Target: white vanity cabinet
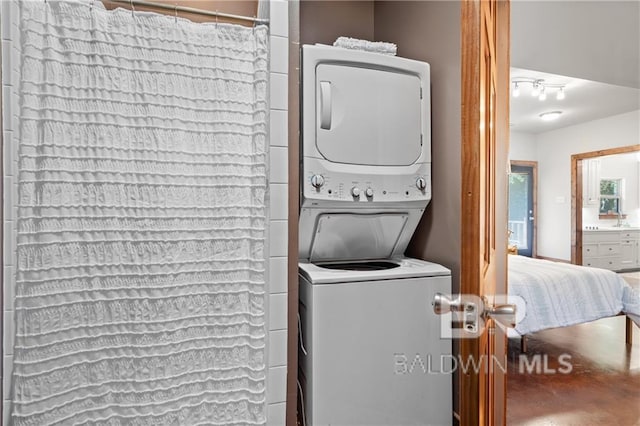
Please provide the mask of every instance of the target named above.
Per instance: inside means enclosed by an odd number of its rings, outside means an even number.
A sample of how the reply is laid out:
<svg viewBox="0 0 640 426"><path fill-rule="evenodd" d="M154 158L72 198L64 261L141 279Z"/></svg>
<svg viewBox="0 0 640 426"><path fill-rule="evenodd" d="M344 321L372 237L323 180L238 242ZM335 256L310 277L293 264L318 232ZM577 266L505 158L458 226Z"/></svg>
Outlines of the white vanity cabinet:
<svg viewBox="0 0 640 426"><path fill-rule="evenodd" d="M583 231L583 265L618 271L623 270L640 268L640 230L605 230Z"/></svg>
<svg viewBox="0 0 640 426"><path fill-rule="evenodd" d="M620 269L629 269L640 268L640 230L630 230L628 231L621 231L621 252Z"/></svg>
<svg viewBox="0 0 640 426"><path fill-rule="evenodd" d="M621 247L619 231L583 231L583 265L601 268L605 269L616 270L620 269Z"/></svg>

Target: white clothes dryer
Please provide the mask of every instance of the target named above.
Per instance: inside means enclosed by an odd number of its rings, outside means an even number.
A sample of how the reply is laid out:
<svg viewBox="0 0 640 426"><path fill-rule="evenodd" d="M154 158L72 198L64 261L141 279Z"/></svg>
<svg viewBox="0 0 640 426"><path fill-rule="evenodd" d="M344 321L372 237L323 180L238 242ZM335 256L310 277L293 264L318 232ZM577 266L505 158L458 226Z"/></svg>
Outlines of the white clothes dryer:
<svg viewBox="0 0 640 426"><path fill-rule="evenodd" d="M431 198L430 64L399 57L326 46L306 46L302 47L302 98L299 243L299 257L302 261L319 262L391 258L402 256L421 217Z"/></svg>
<svg viewBox="0 0 640 426"><path fill-rule="evenodd" d="M452 419L451 340L440 337L440 317L433 312L432 303L435 293L451 294L451 272L441 265L409 258L378 261L325 264L300 263L299 268L301 330L299 352L300 377L307 425L451 425Z"/></svg>

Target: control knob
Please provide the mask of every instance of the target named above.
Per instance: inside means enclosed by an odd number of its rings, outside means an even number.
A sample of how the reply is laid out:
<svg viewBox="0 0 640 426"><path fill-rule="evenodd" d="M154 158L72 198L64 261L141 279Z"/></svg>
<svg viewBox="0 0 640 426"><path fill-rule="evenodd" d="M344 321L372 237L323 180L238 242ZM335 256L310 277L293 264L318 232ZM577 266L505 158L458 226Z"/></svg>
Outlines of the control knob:
<svg viewBox="0 0 640 426"><path fill-rule="evenodd" d="M367 188L365 191L365 195L369 198L373 197L374 193L373 194L373 189L371 188Z"/></svg>
<svg viewBox="0 0 640 426"><path fill-rule="evenodd" d="M424 191L425 191L427 184L427 183L424 177L418 177L416 181L416 186L419 190Z"/></svg>
<svg viewBox="0 0 640 426"><path fill-rule="evenodd" d="M314 188L318 189L324 185L324 178L322 175L316 174L311 177L311 184Z"/></svg>
<svg viewBox="0 0 640 426"><path fill-rule="evenodd" d="M351 188L351 194L353 197L358 198L360 195L360 190L359 188L354 186L354 187Z"/></svg>

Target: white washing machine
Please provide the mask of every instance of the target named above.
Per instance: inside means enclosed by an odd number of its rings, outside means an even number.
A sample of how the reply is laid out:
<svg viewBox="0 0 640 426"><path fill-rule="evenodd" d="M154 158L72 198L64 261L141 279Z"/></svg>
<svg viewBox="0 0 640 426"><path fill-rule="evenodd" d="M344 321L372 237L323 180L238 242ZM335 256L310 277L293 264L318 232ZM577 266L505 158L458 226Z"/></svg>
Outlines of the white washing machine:
<svg viewBox="0 0 640 426"><path fill-rule="evenodd" d="M451 272L441 265L409 258L393 260L318 265L302 262L299 267L301 332L299 350L299 365L307 425L450 425L452 421L451 339L440 338L440 317L434 313L432 303L435 293L451 294Z"/></svg>

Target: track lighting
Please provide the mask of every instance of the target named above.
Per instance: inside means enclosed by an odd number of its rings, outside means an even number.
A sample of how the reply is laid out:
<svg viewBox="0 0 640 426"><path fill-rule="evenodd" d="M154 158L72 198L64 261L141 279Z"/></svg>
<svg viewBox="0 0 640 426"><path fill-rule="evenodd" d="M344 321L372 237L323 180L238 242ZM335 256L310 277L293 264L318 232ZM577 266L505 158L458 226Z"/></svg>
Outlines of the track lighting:
<svg viewBox="0 0 640 426"><path fill-rule="evenodd" d="M539 93L538 99L541 101L545 101L547 97L546 92L545 86L542 86L540 90L540 95Z"/></svg>
<svg viewBox="0 0 640 426"><path fill-rule="evenodd" d="M538 97L540 94L541 89L540 88L540 83L536 81L534 82L533 83L533 89L531 93L532 96L534 97Z"/></svg>
<svg viewBox="0 0 640 426"><path fill-rule="evenodd" d="M513 85L512 94L514 98L520 96L520 86L523 84L531 84L532 88L531 93L531 97L536 97L541 101L545 101L550 90L556 90L556 99L561 100L565 99L565 85L559 84L552 84L546 83L544 79L521 78L516 78L512 80Z"/></svg>
<svg viewBox="0 0 640 426"><path fill-rule="evenodd" d="M520 91L519 86L517 81L516 83L515 81L514 86L512 93L512 95L515 99L515 97L519 97L520 93Z"/></svg>

